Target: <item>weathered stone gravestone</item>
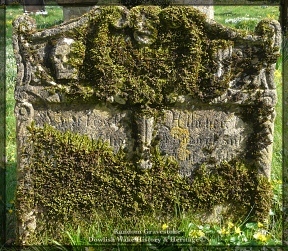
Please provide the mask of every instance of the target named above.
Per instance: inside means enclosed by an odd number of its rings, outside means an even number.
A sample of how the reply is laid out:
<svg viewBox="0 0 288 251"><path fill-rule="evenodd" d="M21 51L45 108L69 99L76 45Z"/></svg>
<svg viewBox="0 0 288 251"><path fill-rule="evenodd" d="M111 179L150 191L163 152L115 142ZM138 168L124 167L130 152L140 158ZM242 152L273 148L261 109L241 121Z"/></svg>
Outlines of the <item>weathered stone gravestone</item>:
<svg viewBox="0 0 288 251"><path fill-rule="evenodd" d="M90 10L91 10L92 6L97 4L97 5L101 6L102 5L107 5L108 0L84 0L86 1L80 0L58 0L56 1L58 5L63 6L63 17L64 21L67 21L71 19L76 18L84 14ZM163 1L159 0L161 1L157 1L157 3L168 3L175 5L190 5L196 8L206 15L209 19L214 19L214 11L213 0L179 0ZM108 4L119 4L119 1L115 0L111 0ZM129 3L133 3L136 1L126 1ZM146 6L149 1L143 1L141 2L146 2ZM150 1L151 4L155 3L155 1ZM140 2L142 1L137 1Z"/></svg>
<svg viewBox="0 0 288 251"><path fill-rule="evenodd" d="M45 9L45 4L43 0L24 0L23 4L24 12L26 13L30 13L41 14L46 15L47 13Z"/></svg>
<svg viewBox="0 0 288 251"><path fill-rule="evenodd" d="M264 20L259 23L253 34L224 27L209 19L192 7L169 7L162 9L155 6L139 6L130 10L117 6L111 7L94 7L90 12L77 19L47 30L37 31L35 23L30 17L22 16L14 21L14 46L18 69L17 85L15 89L19 172L17 199L19 242L28 244L37 243L37 236L50 229L55 238L55 225L64 230L66 222L77 224L77 219L88 222L94 221L93 215L102 210L107 213L117 211L125 216L157 212L165 205L165 213L172 213L176 204L184 210L209 210L221 206L236 217L251 215L258 219L266 216L271 202L271 189L269 184L276 96L273 74L280 44L280 26L276 21Z"/></svg>

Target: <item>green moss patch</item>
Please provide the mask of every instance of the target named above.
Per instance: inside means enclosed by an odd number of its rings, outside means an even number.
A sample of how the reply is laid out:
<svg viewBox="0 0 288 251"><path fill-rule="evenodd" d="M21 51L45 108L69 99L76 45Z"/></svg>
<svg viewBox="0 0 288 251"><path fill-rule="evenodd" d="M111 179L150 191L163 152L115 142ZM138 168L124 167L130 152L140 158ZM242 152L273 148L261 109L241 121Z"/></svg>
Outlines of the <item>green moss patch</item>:
<svg viewBox="0 0 288 251"><path fill-rule="evenodd" d="M79 81L69 83L73 90L78 89L78 96L73 92L62 90L72 101L85 95L81 86L91 86L95 93L90 95L90 100L106 101L112 96L117 96L123 101L121 106L135 107L140 106L161 107L172 104L176 101L170 99L171 96L186 95L203 100L210 100L222 94L227 90L229 81L233 76L229 70L221 77L215 76L217 69L216 54L219 49L227 49L235 43L225 38L214 40L213 32L209 31L205 25L205 15L192 7L170 7L163 9L156 6L138 6L131 9L127 18L121 8L109 7L101 7L100 14L90 17L89 28L79 28L67 36L72 36L78 43L72 46L70 64L76 67L80 67ZM227 68L230 63L228 59L223 66ZM83 66L78 64L83 61ZM122 18L122 24L118 21Z"/></svg>
<svg viewBox="0 0 288 251"><path fill-rule="evenodd" d="M263 64L276 62L278 48L273 47L271 34L275 31L270 19L260 22L254 33L264 38L256 42L254 47L244 42L249 33L248 32L225 27L219 24L209 24L204 14L192 7L179 7L173 6L162 9L157 6L138 6L129 10L129 14L121 8L113 6L102 6L96 16L88 12L89 22L82 27L78 27L64 35L78 41L72 45L69 62L72 66L77 68L79 73L77 81L67 81L55 80L56 82L63 83L68 87L60 90L70 101L84 100L86 102L105 102L113 97L117 97L116 103L124 107L149 107L160 108L174 104L175 100L170 97L185 95L189 96L200 101L208 102L226 92L232 79L238 79L237 88L252 89L258 88L251 83L249 87L243 78L248 75L256 76L265 65ZM232 47L240 49L233 51L233 54L221 61L221 68L219 64L219 53L227 54ZM84 92L88 86L89 92ZM222 70L219 75L219 66Z"/></svg>
<svg viewBox="0 0 288 251"><path fill-rule="evenodd" d="M55 231L55 224L62 226L69 223L73 225L85 222L89 223L95 219L95 215L106 214L115 217L115 211L124 218L159 214L171 217L175 216L175 208L188 212L209 212L217 205L229 205L229 215L237 220L250 214L251 218L255 220L261 220L268 215L272 197L271 186L267 179L257 173L252 166L235 160L228 163L224 162L219 165L209 168L204 165L194 170L191 177L182 177L179 173L179 167L176 161L171 157L163 157L156 148L152 153L153 168L146 170L140 169L128 160L122 150L115 154L107 143L69 132L62 133L47 125L42 128L38 128L33 125L29 128L31 145L23 150L23 156L29 155L29 161L23 170L20 178L17 192L18 214L21 221L22 212L29 212L35 209L37 213L37 225L36 232L40 234L48 230ZM33 190L27 188L33 186Z"/></svg>

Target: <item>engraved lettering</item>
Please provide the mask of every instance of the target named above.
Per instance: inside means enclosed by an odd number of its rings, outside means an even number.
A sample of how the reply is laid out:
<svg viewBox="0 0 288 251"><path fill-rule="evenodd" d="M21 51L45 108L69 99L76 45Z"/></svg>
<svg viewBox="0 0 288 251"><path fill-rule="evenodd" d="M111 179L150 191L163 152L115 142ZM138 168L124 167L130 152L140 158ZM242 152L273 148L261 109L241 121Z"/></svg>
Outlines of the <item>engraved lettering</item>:
<svg viewBox="0 0 288 251"><path fill-rule="evenodd" d="M165 154L174 156L179 162L181 167L190 168L194 165L203 163L209 159L214 158L218 164L222 161L228 161L242 154L248 136L251 131L250 127L242 121L243 120L232 113L222 111L218 111L211 109L200 109L195 108L193 111L185 110L183 111L175 109L168 111L165 115L166 119L164 123L158 127L158 131L161 132L161 138L159 146L162 153ZM174 114L171 122L170 114ZM162 130L165 126L166 130ZM173 121L172 127L171 125L172 120Z"/></svg>

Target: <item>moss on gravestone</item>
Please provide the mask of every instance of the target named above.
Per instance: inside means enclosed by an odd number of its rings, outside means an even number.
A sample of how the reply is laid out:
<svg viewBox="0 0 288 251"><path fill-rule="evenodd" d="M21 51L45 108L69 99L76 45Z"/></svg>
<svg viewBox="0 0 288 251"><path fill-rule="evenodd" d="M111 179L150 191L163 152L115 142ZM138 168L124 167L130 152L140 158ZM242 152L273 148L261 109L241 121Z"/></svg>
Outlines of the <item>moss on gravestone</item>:
<svg viewBox="0 0 288 251"><path fill-rule="evenodd" d="M159 107L168 106L175 103L174 96L187 95L205 101L218 97L227 90L229 81L233 78L233 69L219 79L215 78L216 65L215 56L217 51L228 49L234 42L225 39L211 40L204 24L206 16L192 7L170 7L163 9L156 6L137 6L130 10L129 17L125 20L121 9L113 7L102 7L99 15L90 17L90 29L80 30L71 35L76 42L72 45L69 62L74 67L80 67L79 81L70 83L71 89L62 89L63 94L71 101L86 97L85 90L80 86L91 86L89 97L85 102L106 101L111 97L117 97L122 107L141 106ZM145 44L145 35L142 43L128 37L137 37L136 33L149 35L148 44ZM144 22L142 13L145 13L145 32L138 24ZM118 23L123 17L123 24ZM226 61L227 65L231 62Z"/></svg>
<svg viewBox="0 0 288 251"><path fill-rule="evenodd" d="M226 215L238 220L241 216L247 216L250 212L251 220L260 221L267 217L272 201L271 185L268 180L257 172L254 167L237 159L207 168L205 164L194 170L190 177L184 177L179 174L179 166L174 158L161 156L156 148L152 153L152 168L145 170L139 168L127 159L125 153L121 150L115 155L108 144L99 140L95 141L85 136L72 133L68 131L63 133L46 124L42 129L31 125L30 130L30 140L33 144L33 152L30 157L29 166L24 167L29 173L34 193L25 186L18 186L17 195L19 207L18 214L21 219L21 211L26 212L31 208L36 208L38 218L37 223L38 235L47 231L47 221L52 227L56 223L63 226L68 223L73 225L83 223L92 224L95 215L112 212L111 218L115 216L115 211L124 218L153 214L160 212L164 215L175 216L175 205L182 212L208 212L218 205L231 205L230 211ZM25 148L22 152L25 156Z"/></svg>

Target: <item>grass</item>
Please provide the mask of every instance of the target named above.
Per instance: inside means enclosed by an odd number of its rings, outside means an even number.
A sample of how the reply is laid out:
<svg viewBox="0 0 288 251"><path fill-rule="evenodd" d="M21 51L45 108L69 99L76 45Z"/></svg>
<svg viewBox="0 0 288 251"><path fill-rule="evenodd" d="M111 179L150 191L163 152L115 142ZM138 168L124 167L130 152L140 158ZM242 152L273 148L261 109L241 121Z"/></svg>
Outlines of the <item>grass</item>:
<svg viewBox="0 0 288 251"><path fill-rule="evenodd" d="M152 243L151 250L153 245L154 250L164 250L163 248L172 245L179 246L179 242L184 242L189 245L235 246L248 246L271 245L280 245L281 242L270 228L268 222L254 222L254 223L243 221L244 222L233 223L228 220L219 224L209 224L202 222L198 216L191 213L181 214L172 219L156 218L153 216L144 216L140 218L123 218L116 213L115 217L107 217L107 215L99 215L91 226L87 229L87 225L67 226L63 231L61 242L56 241L56 236L43 236L42 240L37 239L38 243L44 245L56 245L65 250L63 245L86 246L97 246L111 242L120 246L125 250L123 245L128 243L138 246L142 244L148 244L146 240L159 239L159 243ZM76 250L82 250L79 246ZM175 242L178 238L178 243Z"/></svg>
<svg viewBox="0 0 288 251"><path fill-rule="evenodd" d="M233 5L231 6L214 6L214 17L216 21L221 23L226 26L241 29L249 30L253 30L257 23L262 19L266 18L270 18L278 20L279 16L279 6L237 6Z"/></svg>
<svg viewBox="0 0 288 251"><path fill-rule="evenodd" d="M120 216L113 219L105 218L105 216L100 216L90 228L85 230L83 226L69 226L63 232L62 238L66 243L76 245L91 244L88 237L102 238L113 235L113 231L117 228L120 230L128 229L142 231L148 230L155 231L160 229L170 231L175 230L183 231L184 237L191 238L194 244L201 245L267 245L280 244L282 232L281 218L282 212L282 97L281 61L280 59L275 74L275 80L277 84L278 102L276 107L277 115L275 123L274 142L274 148L272 166L271 182L274 190L274 203L270 213L270 222L250 223L247 221L239 222L232 226L228 221L224 221L220 224L209 225L202 222L193 215L182 214L176 219L162 219L149 217L127 221ZM16 78L16 64L13 56L12 41L12 20L18 15L23 14L23 8L16 5L17 6L7 6L6 15L6 23L7 27L6 34L6 55L7 59L6 66L6 87L7 91L6 96L6 120L7 144L6 148L7 154L7 210L8 238L12 240L15 238L14 231L15 218L14 211L14 193L16 185L16 138L14 108L15 103L13 95ZM215 6L215 20L227 26L249 30L253 30L258 21L263 18L271 18L278 19L279 13L278 6L263 7L261 6ZM61 22L62 18L62 11L60 7L51 5L46 7L48 14L47 16L36 16L38 28L46 28ZM43 236L43 240L38 240L43 244L57 244L50 236ZM163 244L152 243L147 249L152 250L159 250L164 248ZM137 246L137 239L135 239L135 250L139 250ZM122 246L120 250L126 250Z"/></svg>
<svg viewBox="0 0 288 251"><path fill-rule="evenodd" d="M185 242L186 245L196 245L205 246L209 245L218 246L247 246L270 245L279 245L282 243L269 228L269 224L260 222L250 223L252 222L239 222L235 224L229 221L224 222L220 224L209 224L201 222L195 214L180 214L177 218L169 219L158 219L148 216L136 219L130 218L129 220L125 219L120 216L114 219L103 216L99 216L99 220L95 220L95 224L88 228L83 226L68 226L63 232L63 241L60 243L48 237L43 238L43 243L48 243L60 246L64 251L65 249L62 243L80 246L94 246L98 248L100 244L112 244L122 246L122 250L126 250L124 245L128 243L135 245L135 251L142 244L147 244L147 250L165 250L164 248L173 245L175 248L182 245L178 242ZM79 246L76 250L82 250ZM153 243L155 239L159 240Z"/></svg>
<svg viewBox="0 0 288 251"><path fill-rule="evenodd" d="M14 107L15 103L14 96L14 89L16 78L16 64L13 53L12 42L12 20L15 15L22 13L17 5L17 8L13 6L14 7L7 8L6 15L6 154L7 158L6 173L6 192L7 224L7 240L14 239L14 226L15 222L14 207L14 193L16 186L16 123L14 113Z"/></svg>

